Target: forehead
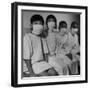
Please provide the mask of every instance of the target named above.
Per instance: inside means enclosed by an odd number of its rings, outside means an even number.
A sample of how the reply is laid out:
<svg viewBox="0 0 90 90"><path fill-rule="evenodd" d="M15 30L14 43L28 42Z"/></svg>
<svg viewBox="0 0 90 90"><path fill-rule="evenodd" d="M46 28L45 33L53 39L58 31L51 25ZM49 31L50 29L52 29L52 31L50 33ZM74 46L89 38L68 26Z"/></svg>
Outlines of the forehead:
<svg viewBox="0 0 90 90"><path fill-rule="evenodd" d="M42 21L38 20L34 21L33 20L33 24L42 24Z"/></svg>
<svg viewBox="0 0 90 90"><path fill-rule="evenodd" d="M54 18L49 18L48 21L55 21Z"/></svg>

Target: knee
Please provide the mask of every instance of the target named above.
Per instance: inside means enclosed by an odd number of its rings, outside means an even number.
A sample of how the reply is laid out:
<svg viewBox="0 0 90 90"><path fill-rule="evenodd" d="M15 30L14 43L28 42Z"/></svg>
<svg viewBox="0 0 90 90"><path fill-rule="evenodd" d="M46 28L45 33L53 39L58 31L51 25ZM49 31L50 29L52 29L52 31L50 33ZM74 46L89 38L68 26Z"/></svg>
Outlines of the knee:
<svg viewBox="0 0 90 90"><path fill-rule="evenodd" d="M49 76L47 71L45 71L40 73L39 72L38 76Z"/></svg>
<svg viewBox="0 0 90 90"><path fill-rule="evenodd" d="M49 76L59 75L58 74L53 68L49 69L48 72Z"/></svg>

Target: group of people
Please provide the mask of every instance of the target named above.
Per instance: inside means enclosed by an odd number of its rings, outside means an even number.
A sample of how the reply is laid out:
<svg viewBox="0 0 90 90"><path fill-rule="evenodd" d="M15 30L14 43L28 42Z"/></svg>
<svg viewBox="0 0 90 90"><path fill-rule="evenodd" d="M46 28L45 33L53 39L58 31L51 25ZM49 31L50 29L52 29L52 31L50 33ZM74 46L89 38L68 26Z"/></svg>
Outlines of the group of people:
<svg viewBox="0 0 90 90"><path fill-rule="evenodd" d="M65 75L76 75L80 74L80 48L79 37L77 33L79 32L79 26L77 22L75 21L72 22L70 28L70 30L67 29L67 22L65 21L60 21L59 24L58 28L57 26L57 21L55 16L53 15L48 15L46 19L46 24L44 21L43 17L37 13L30 18L30 21L32 28L30 33L26 33L24 36L23 41L23 71L22 73L23 77L38 76L48 76ZM44 28L44 25L45 23L47 28Z"/></svg>

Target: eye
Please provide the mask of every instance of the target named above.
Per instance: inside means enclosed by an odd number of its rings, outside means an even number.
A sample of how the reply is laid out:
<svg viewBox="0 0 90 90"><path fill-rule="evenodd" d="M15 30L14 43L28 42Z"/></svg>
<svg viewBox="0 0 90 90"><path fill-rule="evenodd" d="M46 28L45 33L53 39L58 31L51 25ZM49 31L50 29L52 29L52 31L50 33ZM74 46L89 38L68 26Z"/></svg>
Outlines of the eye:
<svg viewBox="0 0 90 90"><path fill-rule="evenodd" d="M33 23L36 24L38 24L38 22Z"/></svg>
<svg viewBox="0 0 90 90"><path fill-rule="evenodd" d="M41 21L37 21L33 23L33 24L37 25L35 24L42 25L42 22Z"/></svg>

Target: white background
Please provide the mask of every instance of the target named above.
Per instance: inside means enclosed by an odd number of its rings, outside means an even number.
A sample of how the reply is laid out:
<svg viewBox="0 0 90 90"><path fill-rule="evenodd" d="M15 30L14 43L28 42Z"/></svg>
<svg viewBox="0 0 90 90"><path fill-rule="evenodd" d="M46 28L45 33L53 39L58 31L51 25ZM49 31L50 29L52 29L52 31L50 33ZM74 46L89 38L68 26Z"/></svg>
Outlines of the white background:
<svg viewBox="0 0 90 90"><path fill-rule="evenodd" d="M0 90L11 90L17 89L15 88L11 87L10 83L11 81L11 2L14 2L14 0L1 0L0 5L0 43L1 41L0 46ZM17 88L18 89L23 90L25 89L30 90L43 90L41 89L45 90L47 89L56 90L68 90L66 89L71 90L85 90L83 89L88 90L90 90L89 87L90 89L90 79L88 78L89 79L88 83L84 84L75 84L63 85L45 86L31 87ZM44 3L59 4L77 5L83 5L88 6L89 9L90 7L90 0L19 0L20 1L26 1L24 2L28 1L27 2L31 1L29 2ZM88 29L88 35L89 37L87 38L90 38L90 34L89 36L90 32L89 30L90 26ZM88 59L88 63L90 63L89 58L90 60L90 56ZM90 16L90 12L88 12L88 16L89 16ZM88 70L89 75L88 76L90 75L90 70ZM88 46L90 46L90 44L88 41ZM87 68L90 68L90 65L88 65L89 67ZM90 18L88 17L88 21ZM19 1L17 0L15 0L17 1ZM89 50L89 47L88 48Z"/></svg>

